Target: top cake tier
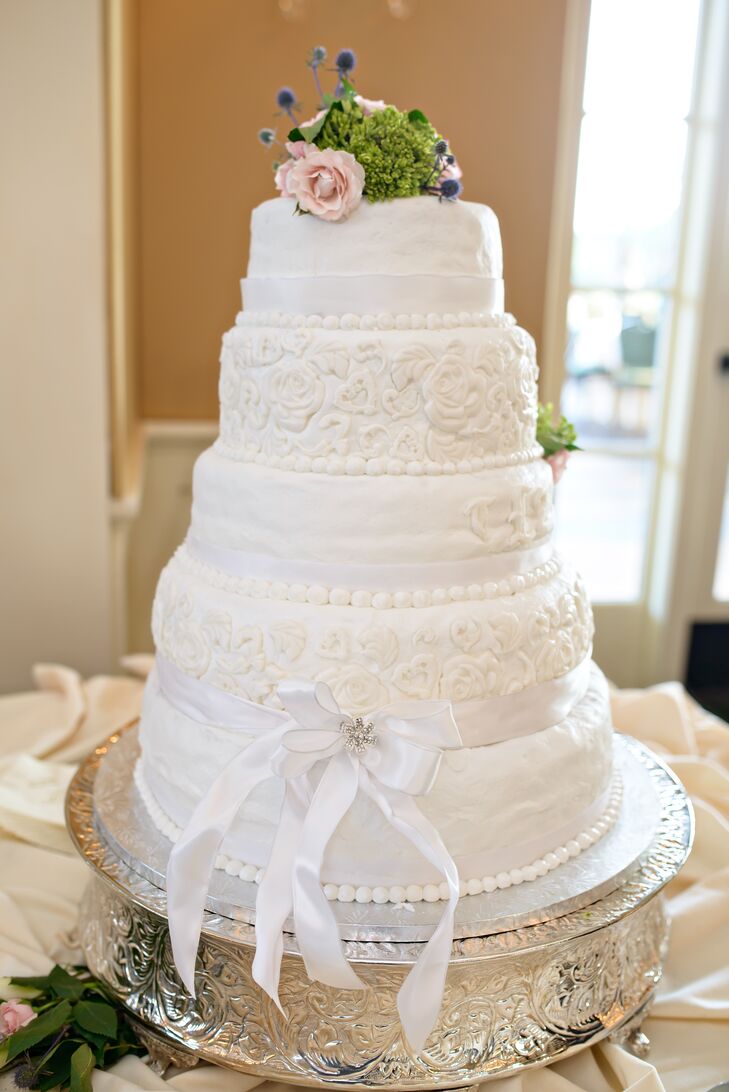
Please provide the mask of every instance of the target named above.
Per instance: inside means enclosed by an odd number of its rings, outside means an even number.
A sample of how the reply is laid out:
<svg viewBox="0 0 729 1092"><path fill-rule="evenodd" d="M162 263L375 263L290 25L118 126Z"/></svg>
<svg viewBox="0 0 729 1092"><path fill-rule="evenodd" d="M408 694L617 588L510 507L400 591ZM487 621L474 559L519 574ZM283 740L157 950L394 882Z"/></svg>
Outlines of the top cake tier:
<svg viewBox="0 0 729 1092"><path fill-rule="evenodd" d="M478 203L440 201L432 195L372 204L363 202L345 223L328 223L310 215L295 215L295 201L281 197L264 202L253 211L248 275L242 284L245 311L332 315L376 313L413 314L503 311L502 251L498 220L491 209Z"/></svg>

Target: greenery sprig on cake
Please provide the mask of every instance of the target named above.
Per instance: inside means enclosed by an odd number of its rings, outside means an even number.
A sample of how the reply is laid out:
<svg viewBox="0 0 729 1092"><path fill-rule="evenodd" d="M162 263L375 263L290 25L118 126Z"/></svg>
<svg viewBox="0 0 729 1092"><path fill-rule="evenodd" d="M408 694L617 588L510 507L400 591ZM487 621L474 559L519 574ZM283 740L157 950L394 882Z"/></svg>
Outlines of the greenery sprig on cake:
<svg viewBox="0 0 729 1092"><path fill-rule="evenodd" d="M565 470L571 451L581 450L576 443L577 437L575 426L563 415L554 423L554 407L552 403L538 405L537 428L537 441L544 450L544 457L551 467L555 485L559 480Z"/></svg>
<svg viewBox="0 0 729 1092"><path fill-rule="evenodd" d="M318 111L307 121L298 120L302 109L292 88L283 86L275 96L279 112L293 124L282 144L273 128L261 129L258 138L266 147L279 149L282 153L274 163L276 185L283 196L295 198L299 213L310 213L330 222L345 219L363 199L373 202L429 194L445 200L456 200L461 192L461 172L446 140L436 131L424 113L416 108L405 113L381 100L369 100L357 93L351 77L357 61L353 50L339 50L335 60L336 84L332 93L323 93L319 72L328 57L323 46L313 48L308 59L318 97Z"/></svg>

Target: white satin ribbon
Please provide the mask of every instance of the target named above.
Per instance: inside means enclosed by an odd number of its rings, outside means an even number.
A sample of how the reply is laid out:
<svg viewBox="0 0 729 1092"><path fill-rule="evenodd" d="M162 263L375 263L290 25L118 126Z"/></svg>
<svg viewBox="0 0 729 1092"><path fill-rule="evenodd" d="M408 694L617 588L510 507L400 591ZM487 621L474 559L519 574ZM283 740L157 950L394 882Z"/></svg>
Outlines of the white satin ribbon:
<svg viewBox="0 0 729 1092"><path fill-rule="evenodd" d="M237 578L344 588L394 592L493 582L533 570L556 556L550 539L528 549L510 551L454 562L440 562L379 565L299 561L254 554L205 542L189 533L184 546L190 556L201 562Z"/></svg>
<svg viewBox="0 0 729 1092"><path fill-rule="evenodd" d="M465 275L447 276L435 274L401 275L374 274L343 276L245 278L240 282L245 311L262 312L269 311L299 314L341 315L348 314L413 314L475 312L504 313L504 280L500 279Z"/></svg>
<svg viewBox="0 0 729 1092"><path fill-rule="evenodd" d="M589 652L577 667L562 676L533 685L517 692L485 699L451 704L463 746L471 748L485 746L533 734L563 721L588 690L592 667ZM205 680L190 677L158 653L156 661L159 685L167 700L183 714L202 724L253 733L277 725L281 716L279 712L220 689ZM406 702L404 707L412 709L416 703Z"/></svg>
<svg viewBox="0 0 729 1092"><path fill-rule="evenodd" d="M449 702L423 701L385 708L370 716L376 739L359 754L348 748L344 723L351 719L341 712L328 687L310 682L285 682L277 689L286 713L268 709L252 718L267 729L224 768L198 805L172 851L167 870L168 915L173 953L178 970L190 994L195 995L194 970L203 912L210 876L220 846L240 807L258 783L276 774L285 781L284 802L269 861L257 894L253 978L281 1009L278 990L283 945L282 932L286 919L293 913L295 935L309 978L339 989L365 988L343 955L337 924L321 886L321 870L328 843L360 790L369 796L394 828L403 834L446 879L449 900L436 929L398 992L398 1009L405 1034L414 1050L421 1050L440 1012L452 940L454 914L460 893L457 868L434 826L421 814L415 799L429 792L437 776L443 751L463 746ZM312 776L316 763L325 763L318 784Z"/></svg>

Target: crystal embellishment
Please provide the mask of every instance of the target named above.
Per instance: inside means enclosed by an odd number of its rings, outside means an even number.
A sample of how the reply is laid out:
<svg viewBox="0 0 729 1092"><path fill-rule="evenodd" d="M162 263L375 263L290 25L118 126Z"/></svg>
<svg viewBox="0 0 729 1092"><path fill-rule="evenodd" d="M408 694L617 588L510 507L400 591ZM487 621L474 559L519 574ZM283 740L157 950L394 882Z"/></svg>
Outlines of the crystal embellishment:
<svg viewBox="0 0 729 1092"><path fill-rule="evenodd" d="M354 718L348 718L340 723L340 729L344 736L344 742L346 749L358 755L362 755L368 747L377 743L377 737L372 721L365 721L363 717L359 716Z"/></svg>

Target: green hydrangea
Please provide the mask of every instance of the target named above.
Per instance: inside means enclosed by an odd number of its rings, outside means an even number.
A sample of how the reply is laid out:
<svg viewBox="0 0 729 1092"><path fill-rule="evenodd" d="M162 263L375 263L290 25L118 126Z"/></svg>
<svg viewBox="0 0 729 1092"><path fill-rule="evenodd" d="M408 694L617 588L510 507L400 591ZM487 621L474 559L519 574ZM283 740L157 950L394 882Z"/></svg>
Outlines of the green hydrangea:
<svg viewBox="0 0 729 1092"><path fill-rule="evenodd" d="M366 117L356 104L348 102L344 109L331 109L314 141L320 148L331 148L350 152L365 169L365 182L363 194L370 202L374 202L419 195L427 184L433 180L434 151L433 146L440 137L423 115L416 113L415 118L390 106Z"/></svg>

